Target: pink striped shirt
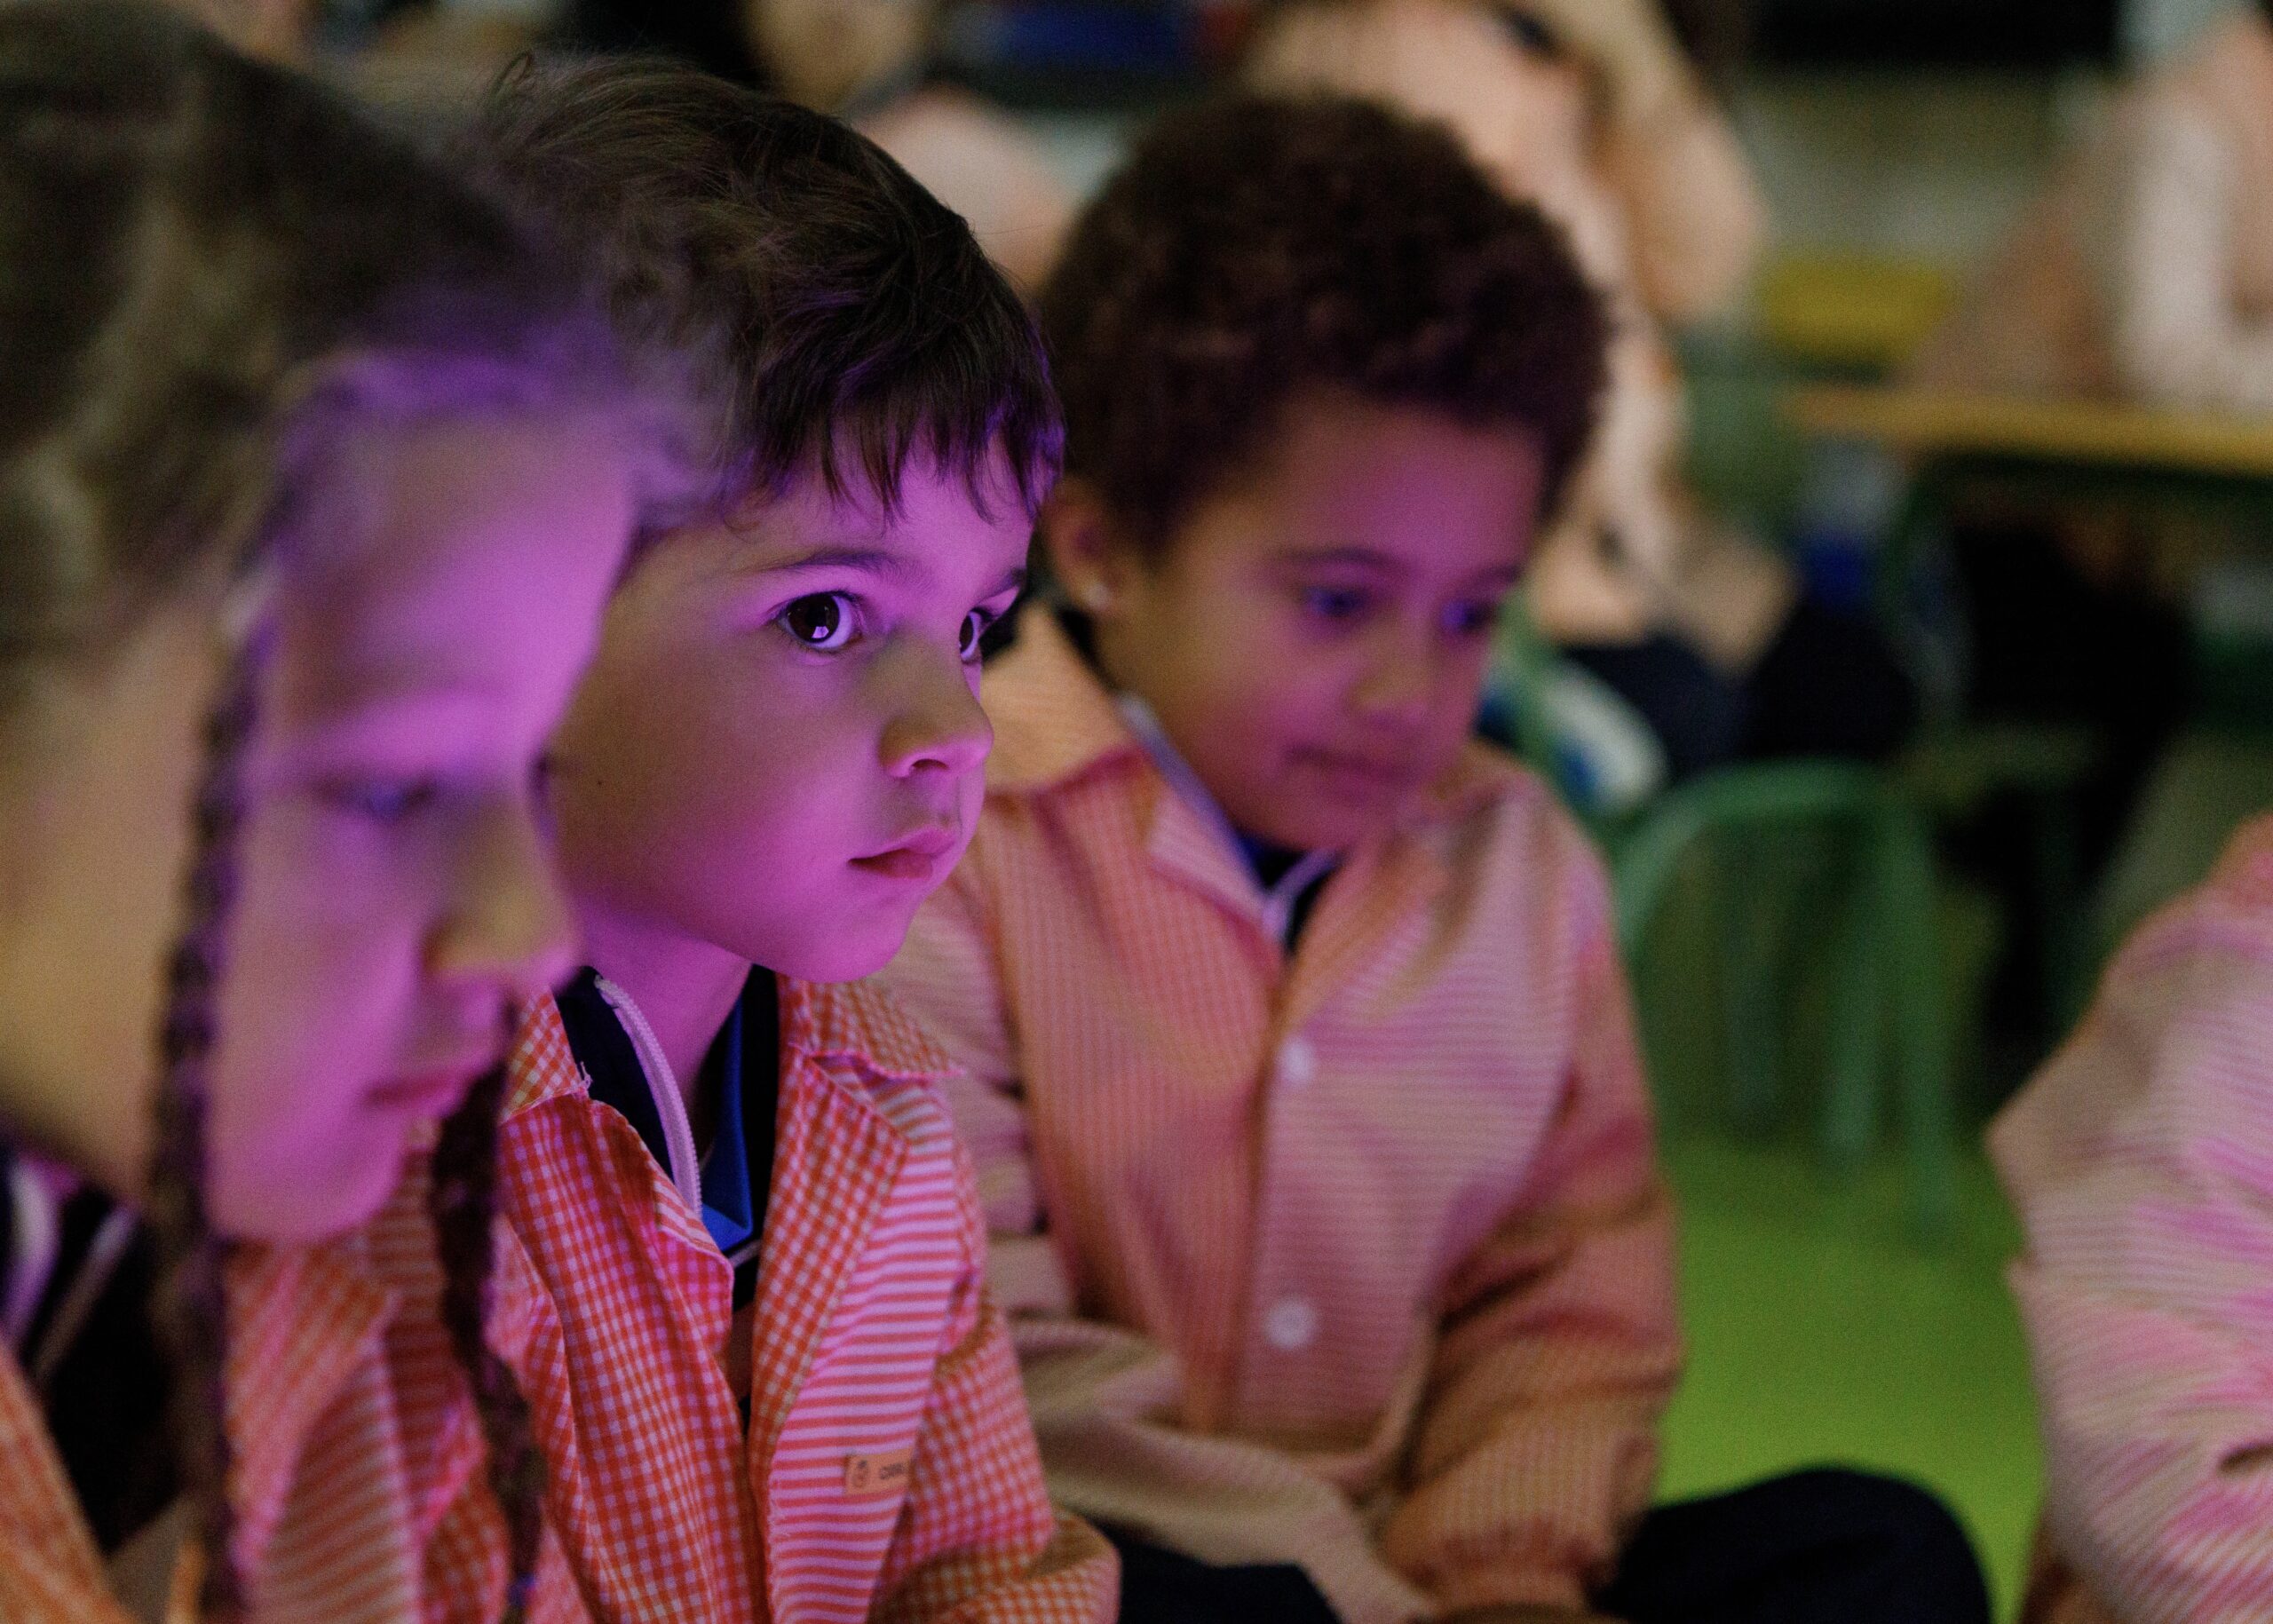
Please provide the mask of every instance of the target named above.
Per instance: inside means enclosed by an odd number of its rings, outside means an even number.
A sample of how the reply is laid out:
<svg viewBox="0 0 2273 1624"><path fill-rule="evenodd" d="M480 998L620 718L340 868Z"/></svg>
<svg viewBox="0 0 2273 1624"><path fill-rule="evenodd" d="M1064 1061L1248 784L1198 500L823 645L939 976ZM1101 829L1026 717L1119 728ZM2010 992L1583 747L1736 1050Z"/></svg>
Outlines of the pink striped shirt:
<svg viewBox="0 0 2273 1624"><path fill-rule="evenodd" d="M928 906L888 977L971 1073L953 1094L994 1232L989 1268L1012 1320L1054 1493L1075 1510L1135 1527L1208 1560L1300 1562L1351 1624L1495 1603L1574 1604L1604 1573L1654 1482L1657 1420L1678 1367L1669 1216L1598 861L1545 788L1496 752L1471 751L1407 828L1342 863L1290 955L1277 932L1283 917L1208 809L1177 793L1047 613L1030 611L982 695L998 733L982 828L959 871Z"/></svg>
<svg viewBox="0 0 2273 1624"><path fill-rule="evenodd" d="M2040 1621L2219 1624L2273 1619L2273 817L2237 836L2208 883L2149 922L2119 955L2080 1029L1992 1126L1990 1147L2028 1239L2011 1275L2030 1338L2048 1470L2043 1557L2029 1616Z"/></svg>

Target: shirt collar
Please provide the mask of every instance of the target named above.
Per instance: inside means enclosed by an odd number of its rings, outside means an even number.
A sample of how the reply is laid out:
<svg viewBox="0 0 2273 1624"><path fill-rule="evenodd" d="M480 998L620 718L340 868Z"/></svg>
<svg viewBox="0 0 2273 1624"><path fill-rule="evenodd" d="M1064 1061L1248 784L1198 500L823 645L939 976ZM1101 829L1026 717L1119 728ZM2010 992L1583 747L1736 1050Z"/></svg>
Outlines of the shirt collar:
<svg viewBox="0 0 2273 1624"><path fill-rule="evenodd" d="M868 982L826 986L778 976L783 1088L804 1070L796 1062L850 1062L877 1075L904 1080L933 1081L955 1073L954 1062L889 995ZM521 1015L510 1062L510 1083L505 1114L509 1118L560 1098L590 1095L566 1042L554 1000L548 994L527 1006Z"/></svg>
<svg viewBox="0 0 2273 1624"><path fill-rule="evenodd" d="M1132 693L1115 695L1116 707L1166 783L1214 830L1219 839L1253 869L1250 848L1195 772L1176 749L1146 701ZM1312 851L1305 853L1271 883L1262 886L1263 926L1274 940L1285 946L1298 901L1308 890L1332 871L1342 859L1340 852Z"/></svg>

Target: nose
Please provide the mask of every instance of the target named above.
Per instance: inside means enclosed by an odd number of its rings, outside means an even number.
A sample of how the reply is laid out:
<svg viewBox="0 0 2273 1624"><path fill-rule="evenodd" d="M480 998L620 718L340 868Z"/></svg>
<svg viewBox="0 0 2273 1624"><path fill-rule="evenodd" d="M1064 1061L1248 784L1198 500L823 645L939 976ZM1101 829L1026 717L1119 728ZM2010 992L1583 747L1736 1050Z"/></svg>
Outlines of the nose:
<svg viewBox="0 0 2273 1624"><path fill-rule="evenodd" d="M1429 718L1437 677L1436 640L1430 630L1391 626L1374 642L1351 695L1353 707L1364 720L1387 727L1418 729Z"/></svg>
<svg viewBox="0 0 2273 1624"><path fill-rule="evenodd" d="M883 766L894 778L909 779L931 771L956 779L981 768L992 749L993 728L976 695L970 669L958 657L942 659L912 650L894 677L894 698L879 746Z"/></svg>
<svg viewBox="0 0 2273 1624"><path fill-rule="evenodd" d="M530 806L519 797L503 797L468 822L444 918L429 941L428 972L437 980L470 989L493 987L518 1003L556 987L574 970L578 943L574 919Z"/></svg>

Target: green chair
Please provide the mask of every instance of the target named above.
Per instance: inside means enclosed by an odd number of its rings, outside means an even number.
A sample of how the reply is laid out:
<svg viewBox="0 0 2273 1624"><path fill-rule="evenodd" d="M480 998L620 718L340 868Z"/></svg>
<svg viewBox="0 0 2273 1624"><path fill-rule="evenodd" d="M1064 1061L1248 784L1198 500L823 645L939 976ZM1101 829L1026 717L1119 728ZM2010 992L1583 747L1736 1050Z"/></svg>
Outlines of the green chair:
<svg viewBox="0 0 2273 1624"><path fill-rule="evenodd" d="M1871 1149L1881 1117L1882 1081L1892 1079L1916 1224L1929 1236L1946 1229L1955 1201L1951 1066L1936 915L1936 872L1925 828L1898 775L1888 770L1845 761L1805 760L1733 765L1674 787L1624 817L1588 819L1607 857L1621 943L1634 963L1686 862L1708 852L1718 867L1713 926L1720 954L1722 1024L1734 1120L1749 1129L1766 1126L1779 1101L1784 1039L1796 999L1791 958L1750 875L1782 844L1809 834L1827 836L1846 857L1847 884L1831 909L1824 940L1830 995L1819 1145L1832 1166L1850 1168ZM1536 702L1552 651L1519 617L1502 635L1502 669L1509 679L1517 749L1550 780L1564 786L1558 748Z"/></svg>
<svg viewBox="0 0 2273 1624"><path fill-rule="evenodd" d="M1770 912L1778 893L1762 873L1781 846L1809 835L1826 836L1843 857L1845 885L1818 896L1820 952L1828 996L1819 1145L1827 1163L1844 1169L1862 1161L1875 1141L1889 1080L1909 1171L1912 1216L1923 1234L1944 1232L1954 1205L1954 1132L1934 860L1924 824L1896 774L1857 763L1808 760L1732 766L1673 788L1624 823L1597 829L1607 852L1620 936L1630 957L1637 958L1684 862L1708 852L1715 864L1714 928L1721 955L1722 1021L1734 1120L1747 1129L1765 1127L1778 1107L1785 1043L1797 995L1794 958Z"/></svg>

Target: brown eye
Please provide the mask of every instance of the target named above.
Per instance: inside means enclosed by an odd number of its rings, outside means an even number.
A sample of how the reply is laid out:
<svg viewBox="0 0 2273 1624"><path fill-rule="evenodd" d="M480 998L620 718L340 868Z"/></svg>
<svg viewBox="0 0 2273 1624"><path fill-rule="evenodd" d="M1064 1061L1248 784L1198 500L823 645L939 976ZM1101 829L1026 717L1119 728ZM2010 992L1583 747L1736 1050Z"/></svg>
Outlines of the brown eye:
<svg viewBox="0 0 2273 1624"><path fill-rule="evenodd" d="M975 610L966 616L962 629L959 646L962 657L966 662L978 661L982 656L982 643L986 633L994 623L994 618L982 610Z"/></svg>
<svg viewBox="0 0 2273 1624"><path fill-rule="evenodd" d="M848 646L858 629L858 616L851 600L842 593L812 594L793 601L780 611L776 620L801 646L822 652L834 652Z"/></svg>

